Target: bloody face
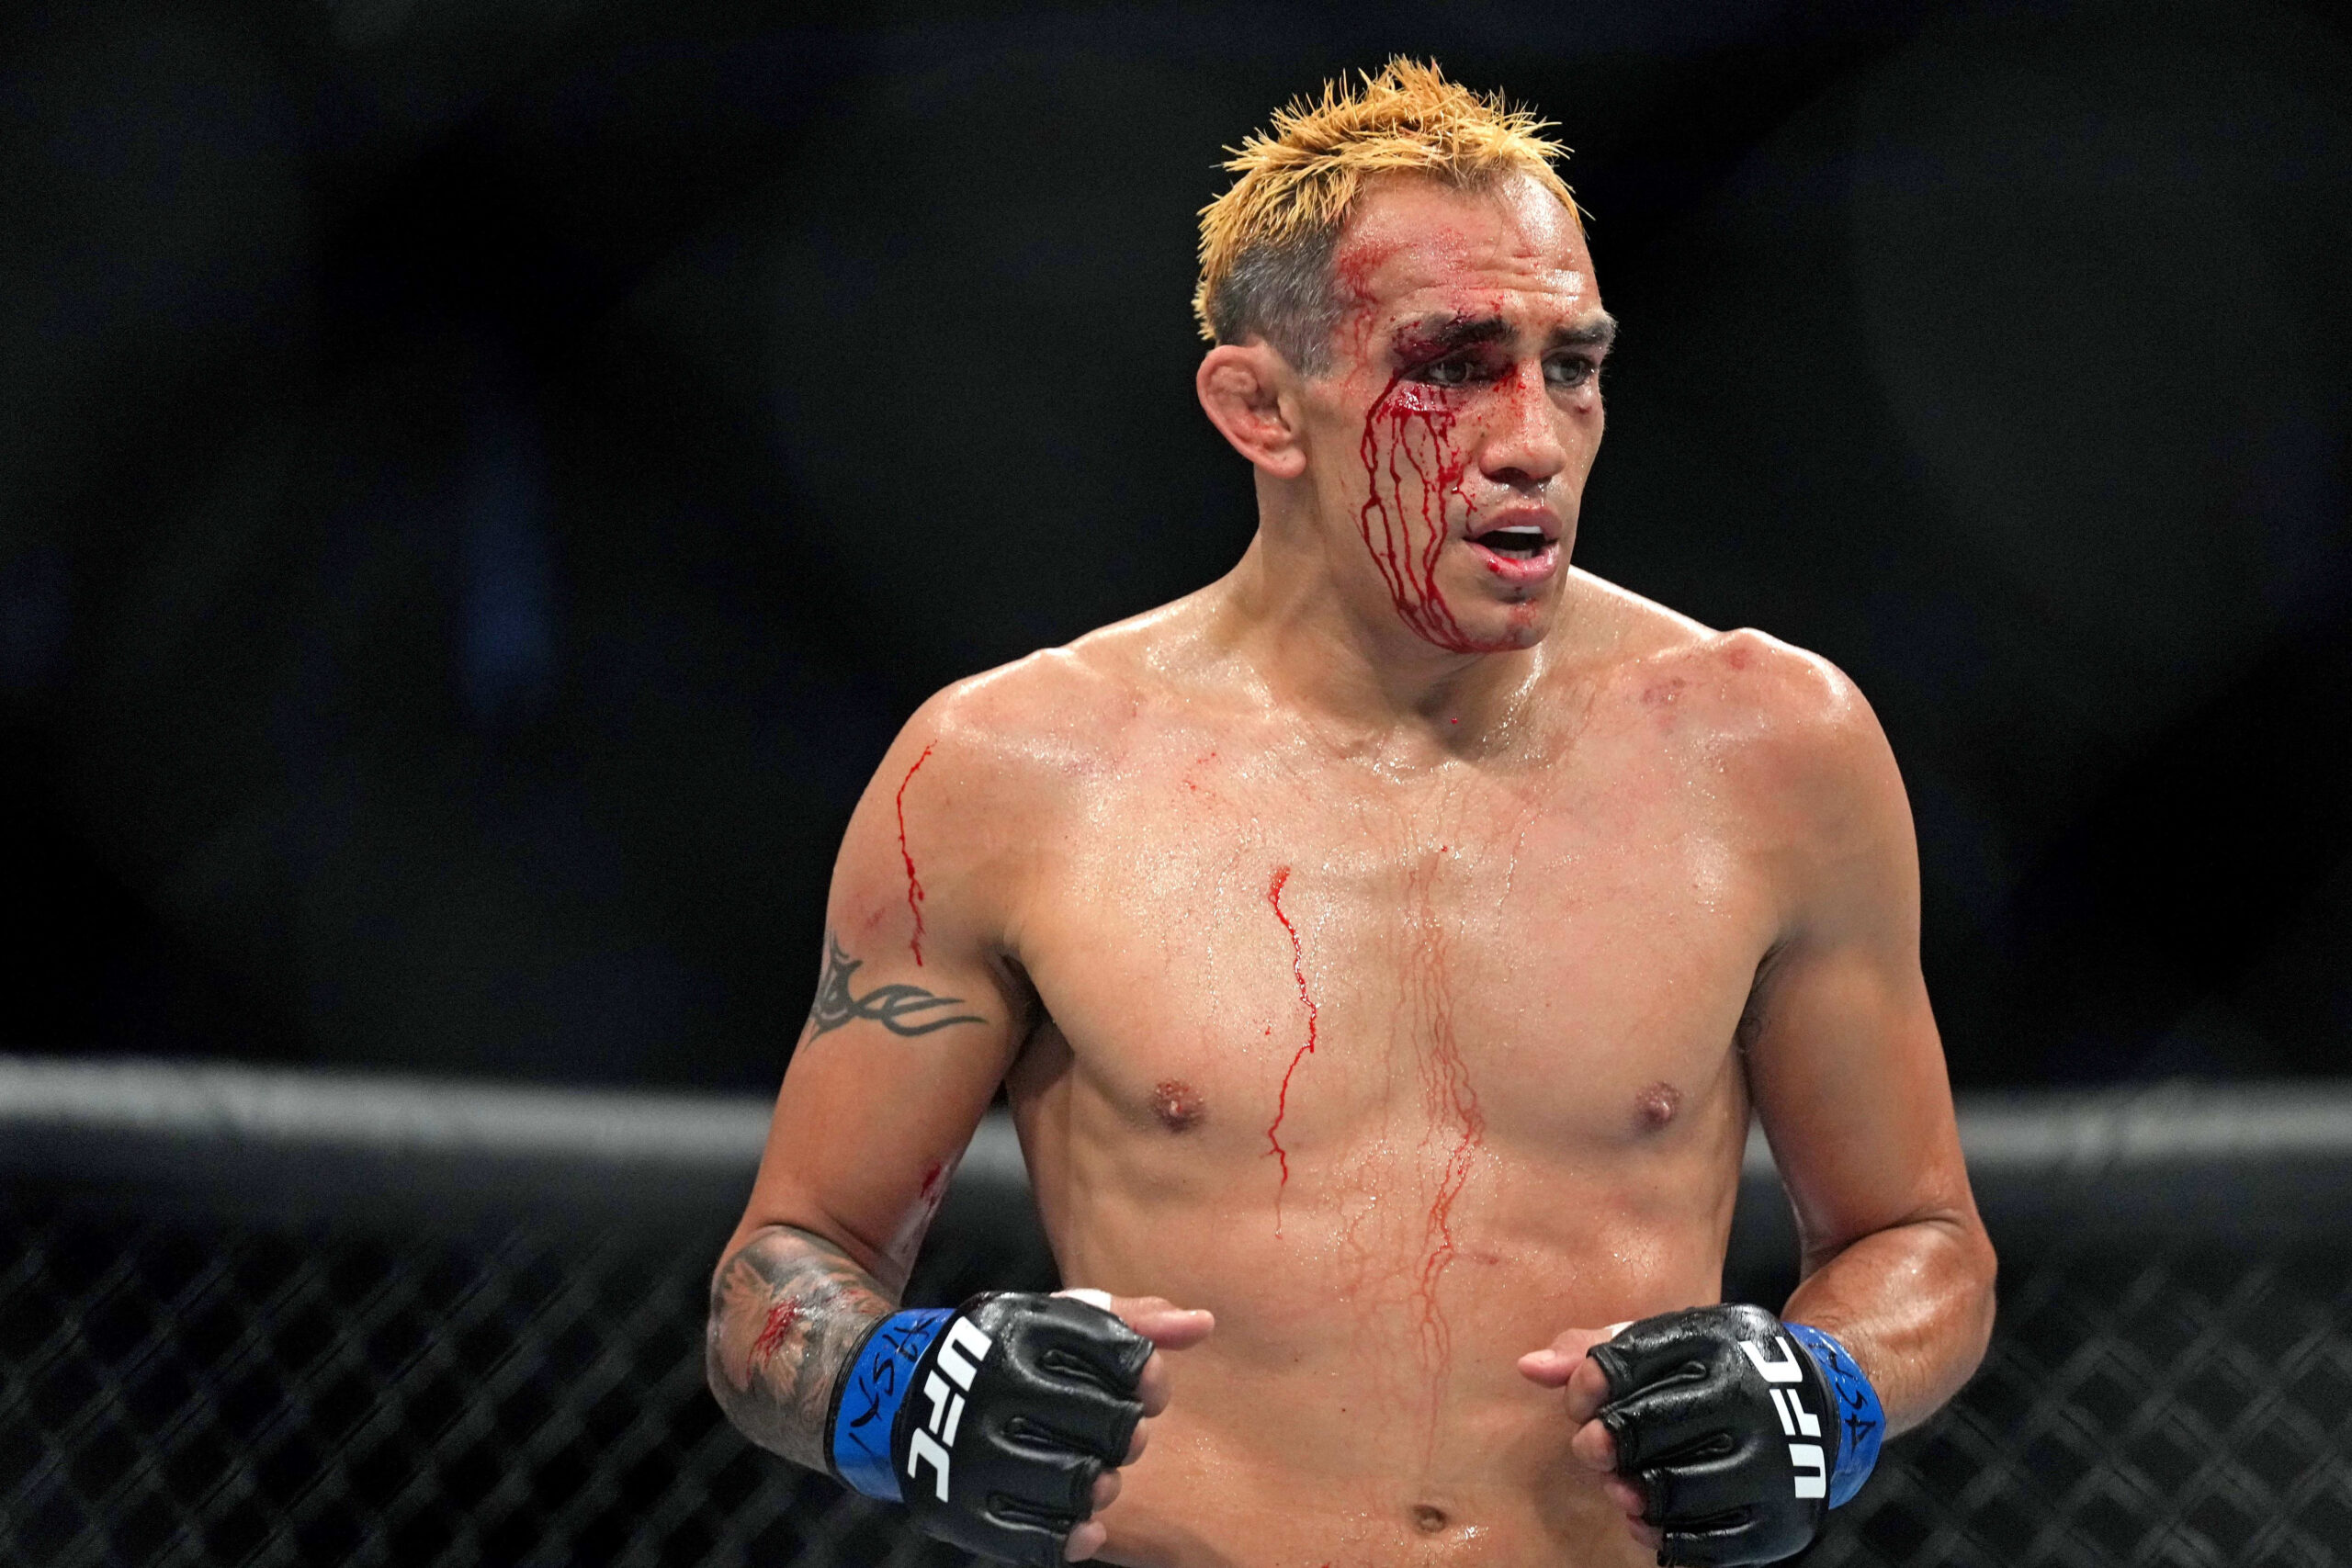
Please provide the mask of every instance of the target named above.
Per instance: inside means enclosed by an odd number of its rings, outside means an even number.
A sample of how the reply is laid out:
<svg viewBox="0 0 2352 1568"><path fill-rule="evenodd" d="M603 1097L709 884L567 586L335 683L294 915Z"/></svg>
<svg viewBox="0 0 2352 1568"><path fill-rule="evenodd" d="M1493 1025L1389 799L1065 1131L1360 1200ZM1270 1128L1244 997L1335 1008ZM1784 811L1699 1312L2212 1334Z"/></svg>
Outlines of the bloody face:
<svg viewBox="0 0 2352 1568"><path fill-rule="evenodd" d="M1532 647L1548 632L1565 582L1582 490L1603 430L1598 376L1614 325L1601 307L1583 235L1573 215L1537 183L1521 176L1483 190L1457 190L1420 178L1393 177L1357 202L1333 262L1345 310L1334 337L1329 368L1306 384L1306 434L1320 524L1338 559L1340 580L1421 642L1453 653L1493 652Z"/></svg>

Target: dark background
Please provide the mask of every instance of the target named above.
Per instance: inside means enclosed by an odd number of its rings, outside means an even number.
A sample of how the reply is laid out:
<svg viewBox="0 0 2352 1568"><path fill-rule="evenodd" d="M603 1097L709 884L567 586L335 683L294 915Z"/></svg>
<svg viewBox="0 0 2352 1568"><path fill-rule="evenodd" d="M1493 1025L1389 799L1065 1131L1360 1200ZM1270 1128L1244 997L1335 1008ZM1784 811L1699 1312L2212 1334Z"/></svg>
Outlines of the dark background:
<svg viewBox="0 0 2352 1568"><path fill-rule="evenodd" d="M2352 338L2352 35L2318 6L1782 4L1098 7L875 6L862 17L638 0L200 2L9 12L0 40L0 1050L195 1054L629 1082L772 1084L808 998L833 843L895 725L939 684L1179 594L1227 568L1253 525L1247 479L1191 400L1193 227L1223 147L1329 73L1415 51L1559 120L1622 343L1578 561L1714 625L1754 625L1833 657L1875 701L1911 784L1927 883L1927 963L1961 1084L2337 1072L2352 1016L2352 547L2345 510Z"/></svg>

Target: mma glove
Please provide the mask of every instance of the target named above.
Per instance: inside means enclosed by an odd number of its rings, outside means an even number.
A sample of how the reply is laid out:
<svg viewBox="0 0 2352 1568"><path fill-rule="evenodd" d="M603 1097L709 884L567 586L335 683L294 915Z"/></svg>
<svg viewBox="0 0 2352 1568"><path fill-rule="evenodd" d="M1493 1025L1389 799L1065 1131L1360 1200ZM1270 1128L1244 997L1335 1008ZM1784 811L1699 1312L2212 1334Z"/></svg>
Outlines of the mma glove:
<svg viewBox="0 0 2352 1568"><path fill-rule="evenodd" d="M903 1504L925 1534L988 1557L1039 1568L1057 1568L1069 1532L1091 1514L1093 1484L1105 1470L1123 1464L1142 1410L1136 1386L1154 1345L1110 1313L1075 1297L993 1292L974 1296L957 1308L899 1312L869 1329L837 1384L828 1422L831 1462L836 1477L867 1495Z"/></svg>
<svg viewBox="0 0 2352 1568"><path fill-rule="evenodd" d="M1755 1305L1723 1304L1679 1311L1635 1322L1588 1352L1607 1378L1609 1399L1597 1415L1614 1438L1617 1472L1639 1488L1646 1501L1644 1520L1663 1531L1658 1564L1727 1565L1775 1562L1804 1549L1819 1531L1826 1513L1857 1492L1877 1459L1885 1420L1875 1392L1841 1345L1819 1329L1782 1322Z"/></svg>

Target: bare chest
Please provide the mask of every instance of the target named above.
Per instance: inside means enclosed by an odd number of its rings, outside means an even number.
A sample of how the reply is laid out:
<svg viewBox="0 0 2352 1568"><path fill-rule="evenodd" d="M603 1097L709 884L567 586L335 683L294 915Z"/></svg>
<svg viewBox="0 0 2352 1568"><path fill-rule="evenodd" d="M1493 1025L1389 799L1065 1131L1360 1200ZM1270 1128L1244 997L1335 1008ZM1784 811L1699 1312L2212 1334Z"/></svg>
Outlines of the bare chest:
<svg viewBox="0 0 2352 1568"><path fill-rule="evenodd" d="M1609 1150L1655 1137L1701 1096L1719 1093L1755 966L1771 940L1771 895L1705 785L1654 756L1598 748L1581 768L1466 769L1408 784L1345 770L1286 767L1272 754L1235 760L1213 746L1107 781L1039 868L1024 957L1090 1102L1144 1134L1172 1134L1199 1153L1288 1164L1318 1149L1477 1141L1501 1149Z"/></svg>

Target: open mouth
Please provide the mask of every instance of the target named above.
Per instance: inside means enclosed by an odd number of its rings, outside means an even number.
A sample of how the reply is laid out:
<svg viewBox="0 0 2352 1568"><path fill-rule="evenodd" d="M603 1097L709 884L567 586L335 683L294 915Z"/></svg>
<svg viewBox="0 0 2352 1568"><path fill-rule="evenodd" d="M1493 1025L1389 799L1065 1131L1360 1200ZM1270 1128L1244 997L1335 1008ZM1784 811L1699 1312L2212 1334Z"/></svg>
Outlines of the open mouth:
<svg viewBox="0 0 2352 1568"><path fill-rule="evenodd" d="M1541 527L1529 525L1497 528L1477 536L1474 542L1503 557L1530 560L1542 553L1550 543Z"/></svg>

